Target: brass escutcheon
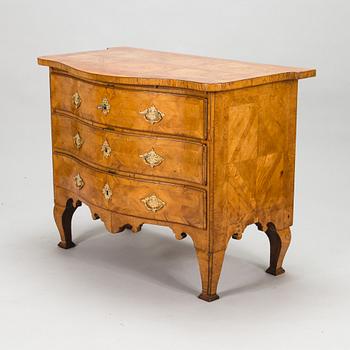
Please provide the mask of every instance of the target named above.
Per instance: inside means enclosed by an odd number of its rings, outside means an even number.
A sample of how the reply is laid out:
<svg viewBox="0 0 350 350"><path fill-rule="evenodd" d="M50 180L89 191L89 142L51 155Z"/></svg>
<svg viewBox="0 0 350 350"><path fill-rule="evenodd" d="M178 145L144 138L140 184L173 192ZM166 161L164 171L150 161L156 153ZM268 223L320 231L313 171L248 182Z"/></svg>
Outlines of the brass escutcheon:
<svg viewBox="0 0 350 350"><path fill-rule="evenodd" d="M79 189L79 190L83 188L84 184L85 184L82 178L79 173L74 177L75 186Z"/></svg>
<svg viewBox="0 0 350 350"><path fill-rule="evenodd" d="M104 158L106 158L110 157L112 150L107 140L105 140L101 147L101 150L103 154Z"/></svg>
<svg viewBox="0 0 350 350"><path fill-rule="evenodd" d="M83 143L84 142L79 133L78 131L77 133L74 137L73 135L73 141L74 145L78 150L82 147Z"/></svg>
<svg viewBox="0 0 350 350"><path fill-rule="evenodd" d="M76 110L77 109L80 107L81 103L81 98L78 92L75 92L72 96L72 103Z"/></svg>
<svg viewBox="0 0 350 350"><path fill-rule="evenodd" d="M106 183L103 188L102 191L103 194L106 200L109 200L110 199L112 195L112 191L109 185L107 184L109 183Z"/></svg>
<svg viewBox="0 0 350 350"><path fill-rule="evenodd" d="M102 101L97 107L97 109L101 110L104 115L107 115L109 112L111 108L111 107L107 98L105 96L102 100Z"/></svg>

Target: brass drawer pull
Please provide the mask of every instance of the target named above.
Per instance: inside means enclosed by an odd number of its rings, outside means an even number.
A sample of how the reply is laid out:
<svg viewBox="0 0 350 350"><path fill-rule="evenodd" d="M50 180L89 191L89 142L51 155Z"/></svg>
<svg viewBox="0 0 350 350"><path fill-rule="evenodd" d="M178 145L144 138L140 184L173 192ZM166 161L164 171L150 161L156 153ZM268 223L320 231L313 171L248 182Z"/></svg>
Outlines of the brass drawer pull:
<svg viewBox="0 0 350 350"><path fill-rule="evenodd" d="M107 140L105 140L101 147L101 150L103 154L104 158L106 158L110 157L112 150Z"/></svg>
<svg viewBox="0 0 350 350"><path fill-rule="evenodd" d="M106 183L103 188L102 191L103 194L106 200L109 200L110 199L112 195L112 191L109 185L107 184L109 183Z"/></svg>
<svg viewBox="0 0 350 350"><path fill-rule="evenodd" d="M149 165L152 168L159 165L163 162L164 158L162 157L154 151L153 147L150 151L138 157L142 158L144 160L145 164Z"/></svg>
<svg viewBox="0 0 350 350"><path fill-rule="evenodd" d="M107 98L105 96L102 100L102 101L97 107L97 109L101 110L104 115L107 115L109 112L111 108L111 107Z"/></svg>
<svg viewBox="0 0 350 350"><path fill-rule="evenodd" d="M82 146L84 142L79 133L79 131L73 138L73 142L75 147L79 150Z"/></svg>
<svg viewBox="0 0 350 350"><path fill-rule="evenodd" d="M154 124L161 121L164 118L165 114L157 109L153 104L152 106L141 112L138 113L142 115L143 115L145 119L146 120L151 124L153 125Z"/></svg>
<svg viewBox="0 0 350 350"><path fill-rule="evenodd" d="M81 103L81 98L78 92L75 92L72 96L72 105L76 108L74 109L78 109L80 107Z"/></svg>
<svg viewBox="0 0 350 350"><path fill-rule="evenodd" d="M154 194L151 194L151 195L140 200L144 203L144 204L147 210L154 212L156 212L163 208L166 204L165 202L164 202L160 199Z"/></svg>
<svg viewBox="0 0 350 350"><path fill-rule="evenodd" d="M79 189L79 190L83 188L85 184L82 178L79 173L74 177L75 186Z"/></svg>

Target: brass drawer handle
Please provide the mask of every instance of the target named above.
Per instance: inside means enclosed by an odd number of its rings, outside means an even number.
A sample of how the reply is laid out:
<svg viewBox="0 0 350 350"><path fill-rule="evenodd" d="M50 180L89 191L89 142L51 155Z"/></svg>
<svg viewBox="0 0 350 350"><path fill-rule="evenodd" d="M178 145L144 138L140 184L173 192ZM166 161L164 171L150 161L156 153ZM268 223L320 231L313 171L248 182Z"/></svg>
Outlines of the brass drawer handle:
<svg viewBox="0 0 350 350"><path fill-rule="evenodd" d="M151 150L151 151L139 156L139 157L143 159L144 162L152 168L159 165L163 162L164 158L162 157L154 151L153 147Z"/></svg>
<svg viewBox="0 0 350 350"><path fill-rule="evenodd" d="M112 195L112 191L108 183L106 183L103 188L102 191L103 194L105 199L108 200L110 199Z"/></svg>
<svg viewBox="0 0 350 350"><path fill-rule="evenodd" d="M103 157L106 158L110 157L112 150L107 140L105 140L101 147L101 150L103 154Z"/></svg>
<svg viewBox="0 0 350 350"><path fill-rule="evenodd" d="M152 106L141 112L138 113L142 115L143 115L146 121L147 120L152 125L159 122L164 118L165 114L157 109L153 104Z"/></svg>
<svg viewBox="0 0 350 350"><path fill-rule="evenodd" d="M79 150L82 146L84 142L79 133L79 131L73 138L73 142L75 147Z"/></svg>
<svg viewBox="0 0 350 350"><path fill-rule="evenodd" d="M76 108L74 109L78 109L80 107L81 103L81 98L78 92L75 92L72 96L72 105Z"/></svg>
<svg viewBox="0 0 350 350"><path fill-rule="evenodd" d="M82 189L85 184L82 178L79 173L74 177L74 181L75 185L79 190Z"/></svg>
<svg viewBox="0 0 350 350"><path fill-rule="evenodd" d="M144 203L144 204L147 210L154 212L156 212L163 208L166 204L165 202L164 202L154 194L150 194L152 195L146 197L140 200Z"/></svg>
<svg viewBox="0 0 350 350"><path fill-rule="evenodd" d="M107 115L109 112L111 108L110 104L107 98L105 96L102 100L102 101L97 107L97 109L101 110L104 115Z"/></svg>

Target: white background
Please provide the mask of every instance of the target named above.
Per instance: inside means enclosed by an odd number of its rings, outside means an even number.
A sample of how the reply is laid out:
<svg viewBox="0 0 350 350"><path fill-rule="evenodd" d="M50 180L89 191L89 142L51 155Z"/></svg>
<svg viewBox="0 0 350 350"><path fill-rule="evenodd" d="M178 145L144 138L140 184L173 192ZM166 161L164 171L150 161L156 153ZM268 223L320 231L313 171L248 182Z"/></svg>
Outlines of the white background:
<svg viewBox="0 0 350 350"><path fill-rule="evenodd" d="M0 348L5 350L20 349L196 349L349 349L350 273L349 192L349 88L350 84L349 55L350 34L348 2L339 0L249 1L164 1L30 1L0 0L0 157L1 161L0 178ZM199 272L191 240L176 241L170 230L162 227L147 226L136 236L127 231L118 235L107 234L101 222L91 221L87 207L79 208L73 221L73 235L78 247L67 251L56 248L59 238L52 214L53 197L52 188L48 70L36 65L36 57L40 55L98 49L113 46L131 46L267 63L317 68L318 77L299 82L298 128L295 207L293 240L284 264L287 273L277 278L263 273L268 264L268 239L253 227L247 229L242 240L230 242L218 289L221 299L210 304L195 298L200 290Z"/></svg>

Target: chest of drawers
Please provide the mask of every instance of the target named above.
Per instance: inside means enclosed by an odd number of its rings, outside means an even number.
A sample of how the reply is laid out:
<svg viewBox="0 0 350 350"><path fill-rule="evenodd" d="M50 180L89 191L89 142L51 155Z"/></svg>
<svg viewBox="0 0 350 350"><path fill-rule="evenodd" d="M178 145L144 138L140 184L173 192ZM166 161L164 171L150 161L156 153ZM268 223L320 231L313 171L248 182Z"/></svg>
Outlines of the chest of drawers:
<svg viewBox="0 0 350 350"><path fill-rule="evenodd" d="M201 299L211 301L218 298L217 287L226 248L230 238L240 239L247 225L256 224L259 230L266 232L270 243L270 265L266 272L276 275L283 273L282 262L291 240L290 227L293 221L293 202L297 85L298 79L314 76L316 70L265 65L128 48L112 48L107 50L63 55L40 57L38 63L50 67L51 112L54 179L54 216L61 238L59 246L66 249L74 247L71 232L71 219L76 209L83 203L90 208L93 219L101 219L109 232L116 233L128 228L137 233L144 223L169 226L179 240L189 235L192 239L198 259L202 283Z"/></svg>

